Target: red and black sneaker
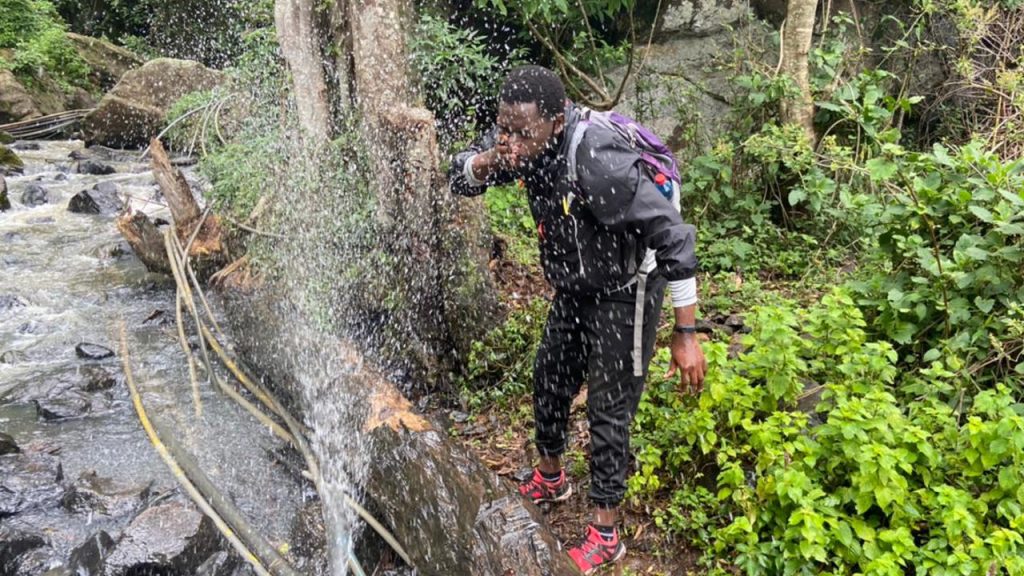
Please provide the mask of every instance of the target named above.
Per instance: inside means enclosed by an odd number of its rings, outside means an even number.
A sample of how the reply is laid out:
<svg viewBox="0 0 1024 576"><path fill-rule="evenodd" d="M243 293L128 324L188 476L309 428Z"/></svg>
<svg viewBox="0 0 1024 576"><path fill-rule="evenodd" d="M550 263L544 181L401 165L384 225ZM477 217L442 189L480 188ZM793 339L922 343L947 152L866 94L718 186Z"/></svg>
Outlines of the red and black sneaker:
<svg viewBox="0 0 1024 576"><path fill-rule="evenodd" d="M572 494L572 489L563 469L558 480L554 482L546 481L539 470L535 468L531 478L521 483L518 488L520 494L530 499L536 504L558 502L568 499Z"/></svg>
<svg viewBox="0 0 1024 576"><path fill-rule="evenodd" d="M595 573L602 568L614 565L625 556L626 549L619 539L617 529L611 540L605 538L593 525L589 525L586 537L581 544L569 550L569 555L583 574L589 576Z"/></svg>

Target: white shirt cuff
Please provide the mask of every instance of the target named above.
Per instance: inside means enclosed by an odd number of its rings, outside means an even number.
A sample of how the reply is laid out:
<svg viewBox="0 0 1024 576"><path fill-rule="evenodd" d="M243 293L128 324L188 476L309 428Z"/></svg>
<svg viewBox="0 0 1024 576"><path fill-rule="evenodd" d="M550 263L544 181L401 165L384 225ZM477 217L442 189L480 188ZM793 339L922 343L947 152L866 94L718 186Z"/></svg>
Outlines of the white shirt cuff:
<svg viewBox="0 0 1024 576"><path fill-rule="evenodd" d="M476 178L472 170L473 162L478 155L473 155L467 159L464 165L464 175L468 183L472 187L477 187L485 185L485 182Z"/></svg>
<svg viewBox="0 0 1024 576"><path fill-rule="evenodd" d="M697 303L697 290L696 277L675 281L669 281L668 286L670 291L673 307L677 308L689 306Z"/></svg>

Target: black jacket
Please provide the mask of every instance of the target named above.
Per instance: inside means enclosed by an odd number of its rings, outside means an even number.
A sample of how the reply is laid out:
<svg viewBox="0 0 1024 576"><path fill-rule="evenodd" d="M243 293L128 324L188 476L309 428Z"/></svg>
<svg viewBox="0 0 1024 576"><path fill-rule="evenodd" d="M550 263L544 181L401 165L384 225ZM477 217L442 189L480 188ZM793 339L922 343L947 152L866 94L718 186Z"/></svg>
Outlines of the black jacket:
<svg viewBox="0 0 1024 576"><path fill-rule="evenodd" d="M450 187L453 193L464 196L480 195L490 185L500 185L522 179L527 190L530 208L538 230L541 261L548 282L558 290L585 294L606 293L628 285L635 276L647 248L656 250L657 270L670 281L693 277L697 269L694 227L684 223L678 210L661 193L640 166L639 153L619 134L595 124L588 127L576 152L578 187L568 182L566 157L570 138L582 113L574 103L566 106L566 122L559 146L538 159L523 174L493 173L484 186L471 187L464 176L465 163L473 156L494 146L496 129L489 131L466 150L454 156L449 173Z"/></svg>

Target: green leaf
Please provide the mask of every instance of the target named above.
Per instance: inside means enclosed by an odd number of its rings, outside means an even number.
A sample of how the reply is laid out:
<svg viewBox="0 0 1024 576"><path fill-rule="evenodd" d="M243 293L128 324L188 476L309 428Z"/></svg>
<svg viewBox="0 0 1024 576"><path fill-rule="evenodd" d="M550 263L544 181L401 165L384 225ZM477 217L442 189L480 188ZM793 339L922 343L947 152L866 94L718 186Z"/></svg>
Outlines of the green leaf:
<svg viewBox="0 0 1024 576"><path fill-rule="evenodd" d="M987 314L991 311L995 303L994 299L987 299L979 296L974 299L975 304L983 313Z"/></svg>
<svg viewBox="0 0 1024 576"><path fill-rule="evenodd" d="M798 204L807 198L806 192L801 188L793 188L790 192L788 197L790 205L794 206Z"/></svg>
<svg viewBox="0 0 1024 576"><path fill-rule="evenodd" d="M978 219L984 222L989 223L993 221L993 216L991 212L987 209L983 207L975 205L970 205L968 208Z"/></svg>
<svg viewBox="0 0 1024 576"><path fill-rule="evenodd" d="M891 178L896 172L898 168L897 164L885 158L872 158L866 162L865 166L869 173L871 180L875 182Z"/></svg>

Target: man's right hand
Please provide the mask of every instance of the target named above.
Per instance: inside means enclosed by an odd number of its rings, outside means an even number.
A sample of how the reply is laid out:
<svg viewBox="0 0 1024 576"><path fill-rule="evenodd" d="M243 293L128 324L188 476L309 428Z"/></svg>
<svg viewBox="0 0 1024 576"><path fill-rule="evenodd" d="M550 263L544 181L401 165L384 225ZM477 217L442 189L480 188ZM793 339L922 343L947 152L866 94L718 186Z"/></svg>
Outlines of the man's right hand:
<svg viewBox="0 0 1024 576"><path fill-rule="evenodd" d="M510 145L498 143L492 148L475 156L472 168L474 176L479 180L484 180L496 171L511 171L518 167L519 159L517 152Z"/></svg>

